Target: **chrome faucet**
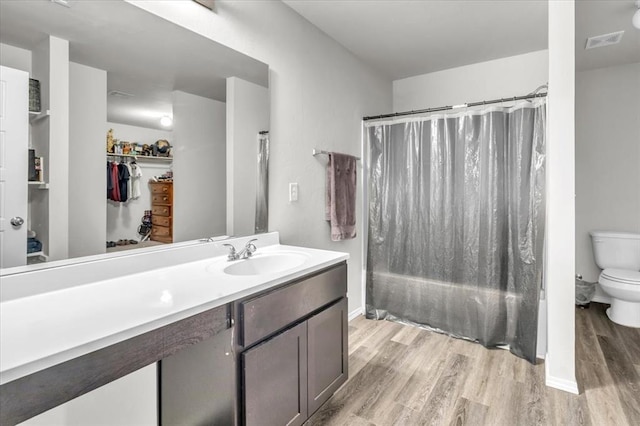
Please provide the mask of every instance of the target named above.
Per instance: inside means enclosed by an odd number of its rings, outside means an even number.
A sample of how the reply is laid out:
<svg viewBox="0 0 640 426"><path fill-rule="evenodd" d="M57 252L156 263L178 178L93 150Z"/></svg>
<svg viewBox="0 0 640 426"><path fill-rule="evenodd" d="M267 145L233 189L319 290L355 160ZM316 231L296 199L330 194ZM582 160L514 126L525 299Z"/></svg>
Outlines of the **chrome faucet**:
<svg viewBox="0 0 640 426"><path fill-rule="evenodd" d="M253 242L258 240L256 239L252 239L247 242L244 248L238 252L232 244L226 243L222 245L229 247L229 253L227 257L229 261L232 261L240 259L248 259L256 252L257 248Z"/></svg>

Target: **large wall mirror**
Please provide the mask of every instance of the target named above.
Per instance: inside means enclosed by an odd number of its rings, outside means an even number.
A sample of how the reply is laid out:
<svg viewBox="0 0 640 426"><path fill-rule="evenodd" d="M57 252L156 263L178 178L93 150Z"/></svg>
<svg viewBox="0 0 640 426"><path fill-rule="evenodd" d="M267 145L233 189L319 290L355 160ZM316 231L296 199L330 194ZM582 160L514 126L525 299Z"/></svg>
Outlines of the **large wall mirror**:
<svg viewBox="0 0 640 426"><path fill-rule="evenodd" d="M0 65L28 73L28 77L38 81L40 110L29 112L28 140L24 142L24 163L7 157L3 167L17 163L31 176L14 183L27 187L25 200L13 201L9 188L14 182L3 182L3 220L24 215L24 225L3 227L3 253L16 251L18 255L4 256L2 268L132 250L155 250L157 245L221 236L243 236L266 230L266 175L269 117L268 66L123 1L68 1L69 8L48 0L0 2ZM29 155L42 164L42 172L29 170ZM15 231L23 233L11 242L10 233ZM114 197L114 184L123 192ZM141 235L151 228L153 232L146 239ZM115 147L107 143L109 130Z"/></svg>

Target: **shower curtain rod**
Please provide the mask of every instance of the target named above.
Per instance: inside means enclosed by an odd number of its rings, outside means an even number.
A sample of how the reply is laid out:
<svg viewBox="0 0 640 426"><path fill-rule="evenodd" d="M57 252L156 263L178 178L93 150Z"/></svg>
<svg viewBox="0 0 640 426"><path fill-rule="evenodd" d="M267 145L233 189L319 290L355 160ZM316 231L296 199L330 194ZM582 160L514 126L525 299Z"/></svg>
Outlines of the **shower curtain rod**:
<svg viewBox="0 0 640 426"><path fill-rule="evenodd" d="M468 103L459 105L437 107L433 108L392 113L374 116L367 116L363 117L363 121L375 120L378 119L395 117L413 115L434 112L451 110L460 108L480 106L511 101L524 100L534 98L546 97L548 93L534 93L536 92L530 94L521 96L516 96L509 98L503 98L485 101Z"/></svg>

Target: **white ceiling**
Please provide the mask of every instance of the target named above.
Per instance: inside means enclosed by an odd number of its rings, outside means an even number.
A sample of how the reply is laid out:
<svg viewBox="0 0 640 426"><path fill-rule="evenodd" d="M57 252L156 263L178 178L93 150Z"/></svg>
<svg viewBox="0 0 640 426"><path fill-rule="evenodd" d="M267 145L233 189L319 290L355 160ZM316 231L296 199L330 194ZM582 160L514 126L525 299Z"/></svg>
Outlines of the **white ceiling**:
<svg viewBox="0 0 640 426"><path fill-rule="evenodd" d="M631 22L633 15L637 9L633 0L577 0L576 5L576 69L580 71L611 66L640 62L640 30L634 28ZM612 33L619 31L625 31L620 44L585 50L586 42L588 37Z"/></svg>
<svg viewBox="0 0 640 426"><path fill-rule="evenodd" d="M363 60L394 80L436 71L544 49L548 48L548 2L544 0L302 0L282 0L290 7ZM631 18L635 10L633 0L576 0L576 65L578 70L640 62L640 32L632 27ZM586 37L626 30L621 44L615 46L585 51Z"/></svg>
<svg viewBox="0 0 640 426"><path fill-rule="evenodd" d="M394 80L469 64L540 50L547 49L547 1L490 1L472 0L464 1L442 0L407 1L403 0L345 0L341 1L295 0L283 0L286 4L359 57Z"/></svg>
<svg viewBox="0 0 640 426"><path fill-rule="evenodd" d="M69 40L71 61L108 70L108 89L134 94L134 98L109 98L109 120L157 128L157 117L171 114L171 91L179 90L223 101L225 97L225 78L232 75L267 86L268 66L161 19L125 2L115 1L70 0L71 8L62 7L47 0L17 1L0 0L0 42L31 50L49 34ZM547 0L284 0L288 5L365 61L391 78L396 79L547 48ZM576 0L576 64L578 71L640 61L640 31L631 26L631 17L636 9L633 0ZM625 30L621 44L585 51L586 37Z"/></svg>
<svg viewBox="0 0 640 426"><path fill-rule="evenodd" d="M162 19L126 2L116 1L70 0L70 9L45 0L14 1L0 0L0 42L32 50L50 34L69 41L70 60L107 71L108 91L115 90L134 95L128 98L108 97L108 121L160 129L159 118L163 115L172 115L172 91L178 90L225 102L226 95L226 77L235 76L266 87L268 83L268 69L267 65Z"/></svg>

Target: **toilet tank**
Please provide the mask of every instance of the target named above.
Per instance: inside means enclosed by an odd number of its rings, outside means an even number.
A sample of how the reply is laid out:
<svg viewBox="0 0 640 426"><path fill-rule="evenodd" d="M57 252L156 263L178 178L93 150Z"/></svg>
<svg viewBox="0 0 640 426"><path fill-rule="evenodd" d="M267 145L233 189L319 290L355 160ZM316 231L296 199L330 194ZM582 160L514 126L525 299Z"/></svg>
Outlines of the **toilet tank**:
<svg viewBox="0 0 640 426"><path fill-rule="evenodd" d="M640 234L623 232L594 231L590 232L596 265L601 269L613 268L640 271Z"/></svg>

